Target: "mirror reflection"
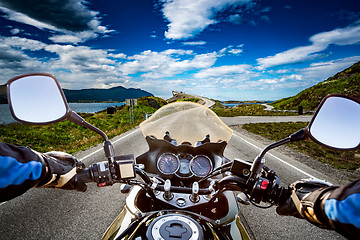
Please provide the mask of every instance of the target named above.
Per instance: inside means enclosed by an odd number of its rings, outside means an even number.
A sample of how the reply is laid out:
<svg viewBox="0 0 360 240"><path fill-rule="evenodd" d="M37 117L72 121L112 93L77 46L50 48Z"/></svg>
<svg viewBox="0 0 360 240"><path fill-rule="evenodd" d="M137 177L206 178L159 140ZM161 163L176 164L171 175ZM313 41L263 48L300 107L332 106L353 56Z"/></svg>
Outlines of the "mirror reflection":
<svg viewBox="0 0 360 240"><path fill-rule="evenodd" d="M67 103L62 95L62 91L58 86L55 79L49 76L39 75L29 75L17 79L9 83L8 87L10 106L15 119L31 123L47 123L59 120L65 116L68 110Z"/></svg>
<svg viewBox="0 0 360 240"><path fill-rule="evenodd" d="M344 149L352 149L357 147L360 143L360 104L357 102L347 98L339 96L332 96L327 98L312 121L309 128L310 135L316 140L323 144L333 148Z"/></svg>

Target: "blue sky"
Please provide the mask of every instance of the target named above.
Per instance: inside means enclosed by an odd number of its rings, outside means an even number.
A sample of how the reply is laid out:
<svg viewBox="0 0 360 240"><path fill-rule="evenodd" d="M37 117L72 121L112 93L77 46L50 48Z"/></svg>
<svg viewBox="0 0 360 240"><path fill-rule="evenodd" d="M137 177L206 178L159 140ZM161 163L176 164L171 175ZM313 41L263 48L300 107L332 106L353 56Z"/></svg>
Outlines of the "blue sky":
<svg viewBox="0 0 360 240"><path fill-rule="evenodd" d="M143 89L163 98L170 97L172 89L222 100L274 100L294 95L300 91L315 84L360 61L360 2L356 0L329 1L319 0L269 0L265 1L239 0L121 0L117 1L93 0L0 0L0 63L1 73L0 84L17 75L32 72L48 72L57 77L63 87L68 89L105 88L120 86Z"/></svg>

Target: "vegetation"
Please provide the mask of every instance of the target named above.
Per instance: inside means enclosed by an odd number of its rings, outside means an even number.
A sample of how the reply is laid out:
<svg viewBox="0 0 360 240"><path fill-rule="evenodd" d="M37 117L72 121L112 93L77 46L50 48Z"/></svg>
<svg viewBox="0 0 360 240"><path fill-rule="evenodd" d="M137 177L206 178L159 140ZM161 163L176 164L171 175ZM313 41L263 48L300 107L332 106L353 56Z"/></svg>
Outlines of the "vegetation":
<svg viewBox="0 0 360 240"><path fill-rule="evenodd" d="M196 103L200 101L202 99L196 98L182 98L184 99L180 99L176 100L176 102L185 101L191 102L195 102Z"/></svg>
<svg viewBox="0 0 360 240"><path fill-rule="evenodd" d="M289 144L288 145L299 151L304 153L324 163L330 164L334 167L339 169L354 170L360 168L360 150L354 151L334 151L317 144L311 140L307 140L305 141L301 141ZM277 141L287 137L302 128L306 127L308 123L302 123L267 123L247 124L243 125L243 129L244 129L255 134L257 134L272 140Z"/></svg>
<svg viewBox="0 0 360 240"><path fill-rule="evenodd" d="M167 103L164 99L157 97L142 97L137 100L138 104L139 105L151 107L157 109L167 104Z"/></svg>
<svg viewBox="0 0 360 240"><path fill-rule="evenodd" d="M28 146L36 151L43 152L55 150L71 153L87 149L89 147L102 142L102 138L97 134L83 127L68 121L58 122L60 123L43 126L38 126L15 123L7 125L0 125L0 141L17 145ZM114 137L129 130L145 119L145 113L153 113L157 109L148 105L141 105L148 100L146 98L141 98L137 103L141 103L134 107L135 125L130 124L129 106L120 106L114 114L107 114L105 110L94 114L88 113L80 114L86 121L104 131L108 136L110 138ZM164 100L159 99L159 102L164 102Z"/></svg>
<svg viewBox="0 0 360 240"><path fill-rule="evenodd" d="M309 88L304 90L295 96L283 99L276 101L272 104L276 109L284 109L288 110L293 109L297 109L301 105L304 109L311 110L315 110L319 104L323 97L331 93L335 93L348 95L356 98L360 98L360 61L352 66L320 83Z"/></svg>
<svg viewBox="0 0 360 240"><path fill-rule="evenodd" d="M244 116L282 116L293 115L297 115L297 113L291 112L270 111L266 111L263 109L266 107L260 104L253 104L249 105L247 104L243 104L236 106L232 108L228 108L222 105L217 100L212 110L219 116L225 117Z"/></svg>

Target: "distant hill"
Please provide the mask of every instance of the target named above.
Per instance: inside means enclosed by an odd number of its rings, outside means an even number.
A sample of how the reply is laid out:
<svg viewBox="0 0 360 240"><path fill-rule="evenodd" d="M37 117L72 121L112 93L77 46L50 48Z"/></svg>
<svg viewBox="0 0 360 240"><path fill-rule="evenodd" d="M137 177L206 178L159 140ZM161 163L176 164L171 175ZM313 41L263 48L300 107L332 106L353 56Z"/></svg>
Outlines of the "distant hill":
<svg viewBox="0 0 360 240"><path fill-rule="evenodd" d="M139 89L129 88L129 89L119 86L120 87L115 87L108 89L93 89L73 90L63 89L64 93L66 97L69 102L84 101L119 101L121 102L126 100L124 99L134 98L138 98L146 96L153 96L153 94L143 90Z"/></svg>
<svg viewBox="0 0 360 240"><path fill-rule="evenodd" d="M295 96L294 96L276 101L272 104L276 109L282 109L286 110L297 109L301 105L304 109L311 110L315 110L324 96L331 93L335 93L348 95L360 99L360 62L359 62L340 72L324 81L302 91Z"/></svg>
<svg viewBox="0 0 360 240"><path fill-rule="evenodd" d="M138 98L146 96L152 96L154 95L144 90L131 88L128 89L120 86L121 87L116 87L108 89L91 89L73 90L63 89L64 93L66 97L69 102L77 102L79 101L90 102L117 101L120 102L124 101L129 98ZM7 103L6 85L0 85L0 104Z"/></svg>

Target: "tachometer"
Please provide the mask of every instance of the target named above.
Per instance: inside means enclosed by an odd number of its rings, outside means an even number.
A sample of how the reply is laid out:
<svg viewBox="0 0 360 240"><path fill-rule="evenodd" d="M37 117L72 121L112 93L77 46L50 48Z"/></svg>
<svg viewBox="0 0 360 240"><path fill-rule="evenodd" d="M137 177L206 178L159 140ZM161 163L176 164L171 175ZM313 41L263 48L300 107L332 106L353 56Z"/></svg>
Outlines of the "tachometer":
<svg viewBox="0 0 360 240"><path fill-rule="evenodd" d="M195 176L201 177L205 176L211 172L212 168L212 164L211 160L207 157L202 155L200 155L193 158L190 163L190 169Z"/></svg>
<svg viewBox="0 0 360 240"><path fill-rule="evenodd" d="M163 153L159 158L157 164L157 166L160 172L166 175L172 174L176 172L179 168L180 165L179 160L176 155L168 153Z"/></svg>

